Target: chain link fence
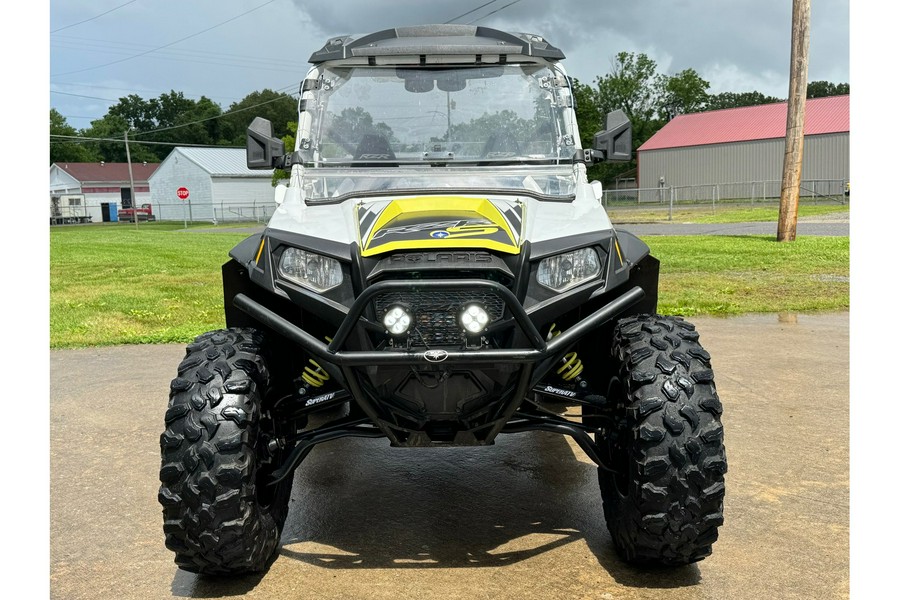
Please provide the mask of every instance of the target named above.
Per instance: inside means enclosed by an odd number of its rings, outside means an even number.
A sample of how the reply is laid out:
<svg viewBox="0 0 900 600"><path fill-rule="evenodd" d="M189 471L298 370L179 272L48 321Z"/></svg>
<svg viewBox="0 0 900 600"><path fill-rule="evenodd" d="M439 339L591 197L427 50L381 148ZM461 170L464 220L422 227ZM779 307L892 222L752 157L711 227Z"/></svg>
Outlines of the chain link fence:
<svg viewBox="0 0 900 600"><path fill-rule="evenodd" d="M649 188L604 189L602 203L607 210L649 209L656 212L663 211L671 221L676 211L689 208L705 208L714 212L719 207L776 204L780 201L781 180L770 180L684 186L668 186ZM152 204L152 213L156 221L182 221L186 223L267 223L277 208L273 199L242 204L224 203L215 204L184 202ZM846 204L850 199L847 179L822 179L818 180L802 180L800 187L800 199L803 204ZM51 224L92 222L85 206L57 206L51 207Z"/></svg>
<svg viewBox="0 0 900 600"><path fill-rule="evenodd" d="M273 199L269 199L265 201L256 201L244 204L224 203L201 204L189 202L165 203L153 204L152 209L157 221L182 221L186 223L209 223L213 224L232 223L246 223L253 222L263 224L269 220L277 207Z"/></svg>
<svg viewBox="0 0 900 600"><path fill-rule="evenodd" d="M745 205L751 206L776 203L780 202L781 180L762 181L739 182L683 186L664 186L653 188L604 189L602 203L608 209L667 209L669 221L677 210L687 208L708 208L714 212L719 207ZM821 179L819 180L802 180L800 186L800 202L807 204L846 204L849 200L849 191L847 179Z"/></svg>

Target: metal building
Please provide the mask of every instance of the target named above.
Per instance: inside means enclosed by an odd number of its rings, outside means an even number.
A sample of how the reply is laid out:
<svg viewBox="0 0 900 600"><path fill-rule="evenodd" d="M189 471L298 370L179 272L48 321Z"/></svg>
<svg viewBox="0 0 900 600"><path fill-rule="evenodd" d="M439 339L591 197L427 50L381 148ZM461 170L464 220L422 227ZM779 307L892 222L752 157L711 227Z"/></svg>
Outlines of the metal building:
<svg viewBox="0 0 900 600"><path fill-rule="evenodd" d="M682 189L695 185L699 194L707 194L711 191L699 188L715 186L719 198L754 198L779 196L782 175L787 114L787 102L682 115L676 117L637 149L639 188L673 187ZM814 193L824 195L843 192L843 183L849 180L849 95L807 100L801 194L808 195Z"/></svg>
<svg viewBox="0 0 900 600"><path fill-rule="evenodd" d="M273 170L249 170L246 165L246 150L237 148L210 148L176 147L166 158L149 180L151 199L158 220L189 220L193 222L208 222L266 220L275 208L272 181Z"/></svg>

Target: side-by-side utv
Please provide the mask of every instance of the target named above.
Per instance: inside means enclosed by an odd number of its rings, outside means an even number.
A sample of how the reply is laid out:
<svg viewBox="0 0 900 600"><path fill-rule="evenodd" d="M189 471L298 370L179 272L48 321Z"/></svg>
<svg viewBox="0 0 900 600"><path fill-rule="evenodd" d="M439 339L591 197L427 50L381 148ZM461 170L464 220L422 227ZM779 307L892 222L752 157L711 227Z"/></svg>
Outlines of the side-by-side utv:
<svg viewBox="0 0 900 600"><path fill-rule="evenodd" d="M460 24L395 28L367 35L334 37L311 56L312 66L301 85L295 147L288 153L265 119L255 119L248 130L247 161L249 168L285 170L288 180L274 189L275 212L264 231L235 246L223 268L225 329L206 333L190 344L173 380L161 443L160 492L166 542L180 568L198 573L225 574L264 570L275 554L288 507L294 472L317 445L346 436L384 438L394 447L490 446L498 436L538 431L568 435L598 467L605 518L617 549L626 562L678 566L709 556L723 518L725 458L721 412L709 356L690 322L656 314L659 263L640 239L613 227L603 207L601 183L587 181L586 164L631 159L631 125L621 111L612 112L589 148L582 148L574 108L573 82L560 63L564 54L541 37ZM580 417L561 415L561 403Z"/></svg>

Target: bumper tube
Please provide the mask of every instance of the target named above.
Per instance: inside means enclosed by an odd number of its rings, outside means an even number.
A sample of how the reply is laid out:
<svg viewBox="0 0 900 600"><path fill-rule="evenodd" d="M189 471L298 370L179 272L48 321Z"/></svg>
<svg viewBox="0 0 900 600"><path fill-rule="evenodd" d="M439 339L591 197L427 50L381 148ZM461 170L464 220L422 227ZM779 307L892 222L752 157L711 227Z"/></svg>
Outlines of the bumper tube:
<svg viewBox="0 0 900 600"><path fill-rule="evenodd" d="M372 295L365 293L384 284L377 284L364 292L357 300L330 346L326 345L304 330L243 294L237 294L233 299L234 306L313 355L339 367L433 364L426 356L426 351L349 351L332 349L346 339ZM538 335L534 336L536 329L514 296L505 299L516 321L536 347L515 349L448 350L442 363L487 364L503 363L522 364L533 364L563 352L589 332L641 300L646 295L641 287L636 286L547 342ZM442 281L436 282L448 287L466 285L471 286L472 282ZM496 284L498 288L510 292L505 288Z"/></svg>
<svg viewBox="0 0 900 600"><path fill-rule="evenodd" d="M366 350L360 351L339 349L356 325L365 326L371 324L363 316L363 312L376 291L409 283L392 281L375 284L357 299L331 344L327 345L306 331L244 294L234 295L233 306L317 358L319 363L350 395L365 415L365 419L313 432L297 440L286 463L274 474L277 481L289 476L316 444L347 436L372 437L387 437L392 446L410 446L425 445L420 437L404 436L401 431L408 431L395 422L360 385L359 367L390 365L433 365L434 356L426 356L427 351L387 350L380 351ZM479 282L473 285L471 281L441 280L434 282L417 282L418 287L495 287L504 299L516 325L520 328L531 348L448 350L439 363L447 365L494 365L501 363L521 365L513 385L506 391L498 410L483 423L471 428L470 432L477 437L479 444L490 444L499 433L516 433L529 430L542 430L565 434L573 438L601 468L608 469L592 445L586 432L571 424L560 422L548 423L541 420L514 419L535 379L558 361L561 355L588 333L632 307L646 296L641 286L635 286L548 341L543 339L517 299L506 288L494 282ZM376 427L365 426L368 422Z"/></svg>

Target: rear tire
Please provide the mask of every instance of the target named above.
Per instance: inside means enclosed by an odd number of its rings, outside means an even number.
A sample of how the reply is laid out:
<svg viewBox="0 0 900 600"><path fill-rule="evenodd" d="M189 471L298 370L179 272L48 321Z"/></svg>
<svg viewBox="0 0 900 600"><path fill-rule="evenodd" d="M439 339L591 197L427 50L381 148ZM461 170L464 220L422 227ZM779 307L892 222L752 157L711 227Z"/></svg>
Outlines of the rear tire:
<svg viewBox="0 0 900 600"><path fill-rule="evenodd" d="M643 315L624 319L615 327L612 356L616 372L610 384L609 397L618 425L599 437L597 442L608 449L612 467L619 472L615 475L599 469L599 479L606 521L617 550L624 560L635 564L677 566L695 562L709 555L723 521L724 475L727 469L721 420L722 406L717 395L709 355L700 345L693 325L678 318Z"/></svg>
<svg viewBox="0 0 900 600"><path fill-rule="evenodd" d="M270 375L263 353L263 337L254 329L229 329L202 334L187 349L186 356L178 368L178 375L171 383L169 407L165 416L166 429L160 438L162 460L158 498L163 507L166 546L175 553L175 563L184 570L206 574L237 574L265 570L276 551L287 512L291 485L290 477L275 487L265 485L266 476L278 465L280 457L269 453L268 442L274 436L274 426L265 411L265 402L270 385Z"/></svg>

